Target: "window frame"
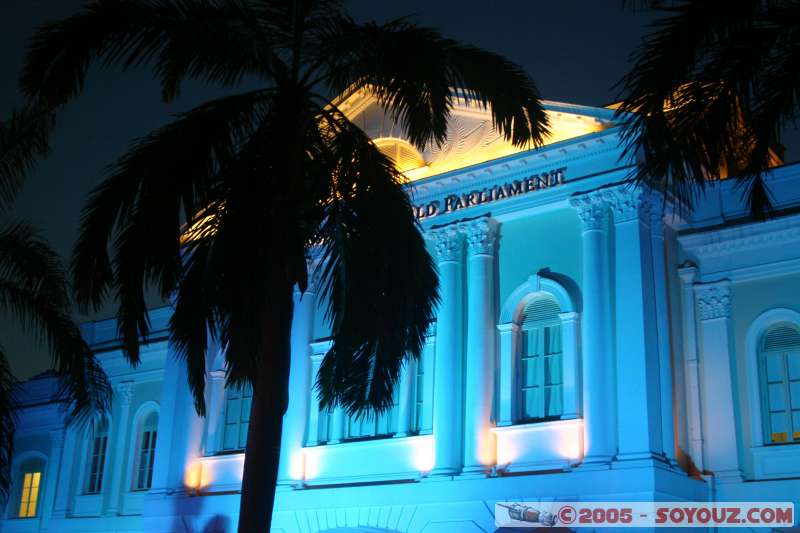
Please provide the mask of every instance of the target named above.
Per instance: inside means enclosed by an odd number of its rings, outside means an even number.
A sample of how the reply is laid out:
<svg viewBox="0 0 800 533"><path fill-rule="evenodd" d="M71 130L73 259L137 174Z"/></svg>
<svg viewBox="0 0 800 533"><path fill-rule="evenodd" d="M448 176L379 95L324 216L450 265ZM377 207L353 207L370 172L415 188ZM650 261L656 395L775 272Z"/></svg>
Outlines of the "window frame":
<svg viewBox="0 0 800 533"><path fill-rule="evenodd" d="M83 470L84 474L84 478L82 484L82 495L96 495L101 494L104 487L104 477L106 473L105 467L108 459L108 442L110 434L110 421L107 419L93 423L86 433L86 444L84 453L85 461ZM94 460L96 453L95 447L98 438L104 439L102 455L101 461L95 464ZM97 430L101 424L103 435L97 436ZM97 476L93 471L95 466L97 466ZM95 479L97 486L93 488L93 479Z"/></svg>
<svg viewBox="0 0 800 533"><path fill-rule="evenodd" d="M250 413L252 409L252 387L245 385L238 387L225 387L224 406L222 416L220 422L222 426L220 436L219 449L217 453L224 454L245 452L246 447L247 433L249 426ZM228 424L229 402L234 399L239 399L239 413L237 423ZM226 438L229 426L236 425L238 447L230 448L226 448ZM242 403L245 398L249 399L249 407L246 421L242 421ZM246 424L244 440L244 444L241 443L242 433L242 424ZM238 398L231 398L231 393L239 394Z"/></svg>
<svg viewBox="0 0 800 533"><path fill-rule="evenodd" d="M775 328L784 324L794 328L800 335L800 324L782 321L773 324L763 330L760 336L758 351L760 398L763 437L765 446L782 446L796 444L800 444L800 428L794 428L791 388L792 380L789 374L789 355L800 355L800 343L792 349L767 349L764 345L766 336ZM772 441L772 435L776 433L771 430L771 417L773 412L770 407L769 386L778 383L782 384L785 405L783 411L788 427L792 429L786 432L787 439L783 441ZM780 358L783 377L779 382L769 382L767 358Z"/></svg>
<svg viewBox="0 0 800 533"><path fill-rule="evenodd" d="M800 442L774 443L767 442L766 435L767 426L764 417L763 399L764 397L762 379L760 348L763 335L773 326L783 322L790 322L796 327L800 327L800 312L787 308L773 308L765 311L754 320L748 328L745 337L746 363L747 402L749 414L749 435L750 447L754 449L765 447L786 449L795 446L800 446Z"/></svg>
<svg viewBox="0 0 800 533"><path fill-rule="evenodd" d="M579 296L574 295L577 285L564 277L564 283L568 283L573 288L569 290L560 282L542 275L532 275L509 295L502 306L497 327L499 334L499 354L498 385L496 389L496 419L498 427L542 423L554 420L564 420L580 418L582 414L580 382L580 314L575 302L580 300ZM523 338L523 316L525 309L530 302L541 296L552 297L562 311L557 315L561 326L562 354L562 412L560 416L530 419L522 415L520 387L518 387L521 343Z"/></svg>
<svg viewBox="0 0 800 533"><path fill-rule="evenodd" d="M559 415L526 416L524 400L523 367L522 363L523 359L534 359L535 356L525 356L525 349L523 343L529 331L534 330L522 324L519 331L520 341L517 345L517 352L514 356L518 363L514 381L517 397L515 401L517 408L514 425L545 422L562 419L564 412L563 387L564 355L563 340L561 350L558 355L561 359L561 369L562 379L558 386L561 387L561 407ZM541 328L557 326L561 329L560 333L563 337L563 324L559 317L537 321L536 327ZM539 388L546 389L544 374L544 369L540 369L541 377ZM540 355L543 364L546 358L556 354L544 354ZM542 296L538 296L526 302L526 307L534 300Z"/></svg>
<svg viewBox="0 0 800 533"><path fill-rule="evenodd" d="M39 452L30 450L22 453L15 457L11 470L12 476L5 508L5 515L7 519L28 520L40 518L43 501L46 492L47 472L49 461L47 456ZM25 489L25 479L27 474L35 474L39 474L34 513L30 515L22 516L20 512L23 501L23 493ZM30 497L27 502L30 503Z"/></svg>
<svg viewBox="0 0 800 533"><path fill-rule="evenodd" d="M131 480L129 486L131 492L145 492L151 489L154 472L154 464L158 434L158 428L160 417L160 412L156 409L149 409L139 413L135 420L136 420L133 444L131 448L133 453L130 471ZM144 449L143 446L145 434L148 434L147 441L146 467L144 469L146 473L146 480L143 486L139 483L140 473L142 469L142 461ZM150 423L151 417L154 417L155 421Z"/></svg>

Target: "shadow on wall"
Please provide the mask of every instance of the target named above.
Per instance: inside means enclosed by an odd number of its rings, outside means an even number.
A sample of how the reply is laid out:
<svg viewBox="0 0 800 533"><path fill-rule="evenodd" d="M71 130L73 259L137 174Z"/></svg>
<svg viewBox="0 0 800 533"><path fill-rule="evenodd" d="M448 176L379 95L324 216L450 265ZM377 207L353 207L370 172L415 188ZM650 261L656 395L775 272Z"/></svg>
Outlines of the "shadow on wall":
<svg viewBox="0 0 800 533"><path fill-rule="evenodd" d="M174 521L170 531L177 533L232 533L235 529L235 525L229 516L222 514L203 514L204 498L196 497L183 497L174 499Z"/></svg>

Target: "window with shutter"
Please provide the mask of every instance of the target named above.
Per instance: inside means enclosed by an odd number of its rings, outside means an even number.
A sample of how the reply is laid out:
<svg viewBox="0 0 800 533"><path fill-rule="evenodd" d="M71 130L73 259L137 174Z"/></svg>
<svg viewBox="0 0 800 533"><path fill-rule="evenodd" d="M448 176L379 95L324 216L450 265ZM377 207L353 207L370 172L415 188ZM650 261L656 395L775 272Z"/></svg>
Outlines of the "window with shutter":
<svg viewBox="0 0 800 533"><path fill-rule="evenodd" d="M800 330L797 325L786 322L782 322L771 327L763 334L760 346L760 361L762 405L765 435L765 442L773 444L800 442Z"/></svg>
<svg viewBox="0 0 800 533"><path fill-rule="evenodd" d="M519 392L518 422L532 422L559 418L563 412L562 390L563 386L563 372L562 327L559 317L560 309L554 298L547 296L541 296L534 299L526 305L522 317L518 371L517 379Z"/></svg>
<svg viewBox="0 0 800 533"><path fill-rule="evenodd" d="M252 388L246 385L241 387L231 387L226 390L226 399L223 436L222 451L235 451L244 450L246 446L252 398Z"/></svg>

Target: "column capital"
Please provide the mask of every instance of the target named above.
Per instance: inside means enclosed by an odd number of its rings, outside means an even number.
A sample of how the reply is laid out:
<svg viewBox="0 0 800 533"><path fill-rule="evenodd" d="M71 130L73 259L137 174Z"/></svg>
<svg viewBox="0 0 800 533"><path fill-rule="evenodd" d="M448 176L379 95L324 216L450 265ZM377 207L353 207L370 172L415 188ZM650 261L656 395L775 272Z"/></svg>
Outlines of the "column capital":
<svg viewBox="0 0 800 533"><path fill-rule="evenodd" d="M135 385L134 381L123 381L117 385L116 390L117 395L120 401L122 406L129 406L131 402L133 394L134 386Z"/></svg>
<svg viewBox="0 0 800 533"><path fill-rule="evenodd" d="M497 221L491 218L485 217L460 223L459 228L463 233L465 237L469 256L484 255L494 255L499 234L499 225Z"/></svg>
<svg viewBox="0 0 800 533"><path fill-rule="evenodd" d="M695 284L694 287L697 299L697 303L701 320L708 320L720 318L728 318L730 315L730 280L717 281L717 282L702 284Z"/></svg>
<svg viewBox="0 0 800 533"><path fill-rule="evenodd" d="M463 236L454 225L445 227L429 231L426 235L433 243L437 253L437 259L439 263L448 262L458 262L462 260L463 256Z"/></svg>
<svg viewBox="0 0 800 533"><path fill-rule="evenodd" d="M654 201L654 196L651 190L639 186L624 185L612 188L603 191L604 198L606 198L611 209L615 224L626 222L638 219L650 223L653 212L652 208Z"/></svg>
<svg viewBox="0 0 800 533"><path fill-rule="evenodd" d="M570 205L575 209L583 224L583 231L600 230L606 230L608 218L608 205L606 199L601 195L595 192L573 196L570 200Z"/></svg>

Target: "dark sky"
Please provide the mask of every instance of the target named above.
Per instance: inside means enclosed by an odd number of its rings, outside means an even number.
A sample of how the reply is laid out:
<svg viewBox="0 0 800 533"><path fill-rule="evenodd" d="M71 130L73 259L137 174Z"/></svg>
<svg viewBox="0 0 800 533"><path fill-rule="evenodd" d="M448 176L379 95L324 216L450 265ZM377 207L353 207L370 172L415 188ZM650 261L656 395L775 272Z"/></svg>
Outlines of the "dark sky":
<svg viewBox="0 0 800 533"><path fill-rule="evenodd" d="M644 36L650 17L646 14L621 10L621 0L573 0L488 2L473 0L448 1L410 0L401 3L376 0L352 0L346 3L356 19L381 21L411 14L419 24L438 27L445 35L499 53L522 65L535 81L545 99L598 106L612 101L616 94L612 87L626 71L628 56ZM102 180L103 168L121 154L129 142L167 121L170 116L221 93L213 88L187 84L181 98L169 105L162 104L158 88L146 70L130 72L96 71L89 76L84 93L61 113L52 143L52 154L39 164L16 203L15 214L38 226L57 251L67 257L76 235L79 216L88 191ZM6 116L11 107L22 102L16 88L16 79L30 35L37 25L72 14L83 4L81 0L0 0L0 116ZM0 338L16 376L22 380L46 369L49 363L48 353L34 342L17 334L15 325L4 318L0 324ZM103 318L113 313L111 307L105 312L88 318Z"/></svg>

